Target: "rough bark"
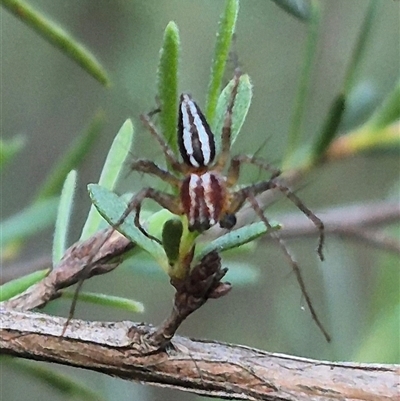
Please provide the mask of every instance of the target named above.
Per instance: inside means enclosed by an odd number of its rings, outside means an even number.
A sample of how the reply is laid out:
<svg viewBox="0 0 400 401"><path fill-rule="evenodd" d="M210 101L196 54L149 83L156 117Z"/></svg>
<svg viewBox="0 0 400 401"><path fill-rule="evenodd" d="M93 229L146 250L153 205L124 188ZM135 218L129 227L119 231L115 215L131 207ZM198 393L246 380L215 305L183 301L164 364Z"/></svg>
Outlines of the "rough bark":
<svg viewBox="0 0 400 401"><path fill-rule="evenodd" d="M66 319L30 312L22 312L0 309L0 345L1 353L24 358L58 363L96 371L125 379L138 381L162 387L174 388L199 394L230 399L304 401L352 400L379 401L400 399L399 375L400 369L399 365L381 365L325 362L271 353L238 345L226 344L213 341L197 340L175 336L170 346L164 351L148 353L141 339L149 336L155 329L149 325L126 322L108 323L71 320L64 337L60 337Z"/></svg>

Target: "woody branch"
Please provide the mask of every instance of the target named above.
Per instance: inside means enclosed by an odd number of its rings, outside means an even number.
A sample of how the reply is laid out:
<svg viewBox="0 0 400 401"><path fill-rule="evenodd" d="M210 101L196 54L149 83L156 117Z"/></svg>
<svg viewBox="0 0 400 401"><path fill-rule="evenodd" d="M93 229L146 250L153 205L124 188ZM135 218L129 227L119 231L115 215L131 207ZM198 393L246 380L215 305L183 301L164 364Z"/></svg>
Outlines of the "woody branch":
<svg viewBox="0 0 400 401"><path fill-rule="evenodd" d="M20 312L2 309L0 317L0 347L2 353L24 358L58 363L96 371L129 380L141 381L155 386L173 388L213 397L248 400L317 401L340 400L393 400L398 396L400 367L395 365L381 365L325 362L266 352L242 346L202 340L193 340L178 336L174 336L171 348L153 354L142 354L139 339L155 330L151 326L127 322L109 323L72 320L64 337L59 337L66 319L29 312Z"/></svg>

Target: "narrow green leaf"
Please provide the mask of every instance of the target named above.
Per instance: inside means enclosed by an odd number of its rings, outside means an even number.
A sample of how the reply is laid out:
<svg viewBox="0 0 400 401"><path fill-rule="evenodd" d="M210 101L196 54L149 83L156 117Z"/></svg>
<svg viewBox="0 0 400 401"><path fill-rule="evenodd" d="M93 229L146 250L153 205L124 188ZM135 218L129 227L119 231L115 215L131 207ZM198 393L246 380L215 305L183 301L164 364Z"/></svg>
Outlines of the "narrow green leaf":
<svg viewBox="0 0 400 401"><path fill-rule="evenodd" d="M319 136L314 143L312 154L312 163L316 163L324 154L333 140L336 136L343 116L347 101L347 99L353 88L356 77L363 53L365 52L366 46L376 14L378 1L374 0L371 0L369 6L363 25L358 36L358 40L353 52L351 60L346 72L346 76L344 80L342 93L338 95L332 104L326 120Z"/></svg>
<svg viewBox="0 0 400 401"><path fill-rule="evenodd" d="M52 258L53 266L55 266L61 259L65 252L66 248L71 213L73 204L73 200L76 184L77 174L75 170L72 170L68 175L65 181L61 194L58 210L53 241Z"/></svg>
<svg viewBox="0 0 400 401"><path fill-rule="evenodd" d="M99 179L99 185L110 190L113 190L115 185L124 166L124 162L129 154L132 145L134 132L132 121L129 119L124 122L113 142L109 151ZM87 239L97 231L101 222L101 218L95 207L91 206L88 217L83 228L80 240Z"/></svg>
<svg viewBox="0 0 400 401"><path fill-rule="evenodd" d="M252 86L248 75L246 74L240 76L238 89L232 114L231 146L234 143L238 135L247 115L252 99ZM222 129L224 122L226 112L230 100L234 82L233 78L220 94L218 101L216 112L216 117L214 120L214 125L212 125L212 129L216 136L215 139L218 147L220 144Z"/></svg>
<svg viewBox="0 0 400 401"><path fill-rule="evenodd" d="M207 254L213 251L222 252L242 245L252 241L261 236L265 234L270 233L280 228L280 225L276 223L271 223L271 229L267 229L266 225L262 222L258 222L239 228L239 229L230 231L224 235L218 238L204 246L196 256L196 260L199 260Z"/></svg>
<svg viewBox="0 0 400 401"><path fill-rule="evenodd" d="M207 95L206 108L206 117L208 122L212 125L214 125L214 121L218 99L221 87L226 64L229 53L233 35L234 35L236 22L239 6L239 0L226 0L224 11L220 18L215 49L214 58L212 63L210 79Z"/></svg>
<svg viewBox="0 0 400 401"><path fill-rule="evenodd" d="M34 284L35 284L41 280L46 277L50 270L51 269L43 269L18 278L8 282L0 286L0 302L7 300L19 294L20 294Z"/></svg>
<svg viewBox="0 0 400 401"><path fill-rule="evenodd" d="M51 196L58 195L61 189L67 175L71 170L77 168L94 144L103 124L104 119L102 114L98 113L92 121L88 129L75 139L73 143L58 162L49 175L46 180L41 186L37 194L37 199L41 200Z"/></svg>
<svg viewBox="0 0 400 401"><path fill-rule="evenodd" d="M23 210L0 223L0 247L3 247L13 241L25 239L37 233L53 224L56 218L57 210L59 199L58 197L54 197L36 203Z"/></svg>
<svg viewBox="0 0 400 401"><path fill-rule="evenodd" d="M96 184L89 184L88 187L89 193L93 203L101 215L117 230L132 241L138 245L144 250L154 257L154 258L167 273L169 268L166 255L161 245L155 241L147 237L138 229L134 223L134 218L131 213L122 224L118 225L127 208L127 204L120 199L116 194Z"/></svg>
<svg viewBox="0 0 400 401"><path fill-rule="evenodd" d="M379 100L379 97L377 87L373 82L366 80L368 81L361 81L354 86L349 94L348 94L346 102L346 108L339 129L344 132L349 132L362 124L369 118L376 107Z"/></svg>
<svg viewBox="0 0 400 401"><path fill-rule="evenodd" d="M12 159L16 154L20 152L25 145L25 137L21 135L17 135L10 139L6 139L0 138L0 172L4 165Z"/></svg>
<svg viewBox="0 0 400 401"><path fill-rule="evenodd" d="M313 159L312 164L316 163L324 154L335 137L342 119L343 114L345 110L345 95L339 95L334 101L331 107L326 120L322 129L321 134L316 140L312 149L311 154Z"/></svg>
<svg viewBox="0 0 400 401"><path fill-rule="evenodd" d="M362 57L366 50L368 42L371 36L372 29L377 13L380 1L375 0L370 0L369 6L361 28L358 37L357 42L353 51L349 65L346 72L346 76L344 80L343 91L347 96L353 88L354 84L356 80L357 74Z"/></svg>
<svg viewBox="0 0 400 401"><path fill-rule="evenodd" d="M369 120L366 124L372 131L377 131L400 119L400 78L396 84L393 90L386 98L379 108L375 111Z"/></svg>
<svg viewBox="0 0 400 401"><path fill-rule="evenodd" d="M59 49L65 54L79 65L94 78L104 85L109 85L109 79L105 70L92 53L81 44L75 40L57 24L53 22L26 3L20 0L1 0L2 5L6 8L18 18L33 29L51 44Z"/></svg>
<svg viewBox="0 0 400 401"><path fill-rule="evenodd" d="M105 399L98 393L94 391L85 384L74 378L71 378L64 374L59 373L53 368L39 365L33 362L2 356L1 361L1 365L6 363L10 366L15 367L15 370L19 373L23 373L35 379L35 381L41 382L51 387L57 391L65 395L69 399L81 399L87 401L105 401Z"/></svg>
<svg viewBox="0 0 400 401"><path fill-rule="evenodd" d="M103 294L87 292L80 292L78 295L78 300L89 303L94 304L115 308L125 310L130 312L143 313L144 311L144 305L140 302L125 298ZM75 295L75 292L69 291L62 291L62 298L73 299Z"/></svg>
<svg viewBox="0 0 400 401"><path fill-rule="evenodd" d="M313 63L315 57L318 38L318 31L320 19L320 6L317 0L312 0L311 5L311 12L309 22L308 36L303 65L301 69L300 81L296 97L294 109L289 132L288 140L284 162L284 169L288 168L292 163L292 158L297 150L300 142L301 132L304 113L306 106L306 102L310 87L310 81Z"/></svg>
<svg viewBox="0 0 400 401"><path fill-rule="evenodd" d="M310 0L272 0L275 4L293 16L303 21L310 20L311 10Z"/></svg>
<svg viewBox="0 0 400 401"><path fill-rule="evenodd" d="M162 132L170 147L176 152L178 151L177 146L176 134L178 107L178 69L180 50L180 41L178 28L174 22L170 22L166 27L163 40L157 73L158 81L158 93L161 110L160 121Z"/></svg>
<svg viewBox="0 0 400 401"><path fill-rule="evenodd" d="M166 254L171 265L177 261L179 257L179 252L181 240L183 232L183 226L182 221L178 218L174 218L166 221L163 227L162 234L162 243Z"/></svg>

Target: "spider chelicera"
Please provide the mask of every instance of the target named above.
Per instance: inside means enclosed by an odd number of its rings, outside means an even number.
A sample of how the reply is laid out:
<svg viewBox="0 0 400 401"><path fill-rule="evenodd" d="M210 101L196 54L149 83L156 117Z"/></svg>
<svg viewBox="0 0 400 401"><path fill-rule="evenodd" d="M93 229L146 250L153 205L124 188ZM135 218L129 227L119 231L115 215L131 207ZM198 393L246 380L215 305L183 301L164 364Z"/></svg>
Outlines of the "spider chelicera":
<svg viewBox="0 0 400 401"><path fill-rule="evenodd" d="M121 220L122 222L131 211L136 210L135 223L145 236L152 237L142 227L139 220L141 206L144 199L149 198L176 215L186 215L190 231L203 232L218 223L222 228L231 229L236 225L236 214L247 200L267 227L271 227L256 200L258 194L271 189L279 190L297 206L314 224L319 231L319 242L317 251L321 260L323 260L324 227L322 221L309 209L301 201L292 191L279 180L280 171L272 168L262 160L243 155L231 157L230 153L232 122L232 114L239 85L241 73L236 70L229 103L224 118L221 139L221 150L217 156L214 136L205 117L196 102L187 94L182 94L180 98L178 124L178 138L179 152L183 161L179 162L163 138L158 132L149 115L142 115L141 119L152 135L160 145L168 163L176 174L161 168L150 160L139 159L130 166L133 170L154 175L176 188L179 195L174 195L149 187L143 189L135 195L129 203L128 208ZM235 190L242 163L252 164L272 172L269 179Z"/></svg>

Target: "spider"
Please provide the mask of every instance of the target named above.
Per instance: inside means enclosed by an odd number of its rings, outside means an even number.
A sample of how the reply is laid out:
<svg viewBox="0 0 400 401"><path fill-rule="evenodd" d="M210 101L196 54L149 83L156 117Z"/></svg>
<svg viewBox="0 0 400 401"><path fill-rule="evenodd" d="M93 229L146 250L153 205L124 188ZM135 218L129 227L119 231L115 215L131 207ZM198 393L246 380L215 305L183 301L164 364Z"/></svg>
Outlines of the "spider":
<svg viewBox="0 0 400 401"><path fill-rule="evenodd" d="M153 175L168 183L175 189L177 194L171 194L149 187L143 189L133 196L125 212L115 227L122 223L131 212L135 211L134 223L142 233L153 240L160 241L146 232L140 223L140 214L142 202L148 197L175 215L186 216L189 231L204 232L219 222L220 228L231 229L236 225L236 214L247 200L267 229L272 228L255 197L265 191L276 189L282 193L297 206L316 227L319 232L319 240L317 250L320 259L324 260L323 252L324 238L324 224L279 178L281 171L272 167L261 159L244 155L230 156L233 109L239 86L241 72L237 69L234 75L232 90L224 118L221 136L221 150L217 156L214 135L202 111L189 94L182 94L180 98L177 135L179 152L183 161L178 160L151 120L152 113L141 116L141 120L161 147L167 162L174 173L161 168L152 161L144 159L137 160L131 164L132 170ZM330 336L319 319L306 288L299 266L277 233L271 234L279 245L292 268L313 319L326 339L330 343ZM235 188L239 178L241 165L245 163L251 164L271 172L269 179L237 189Z"/></svg>
<svg viewBox="0 0 400 401"><path fill-rule="evenodd" d="M121 222L135 209L135 224L143 234L158 241L144 230L139 219L142 202L147 198L151 199L174 214L187 216L189 230L203 232L218 223L223 228L230 230L236 225L236 214L247 200L268 229L271 226L257 202L256 195L271 189L279 190L289 199L309 218L319 231L318 255L323 261L324 227L323 222L309 209L301 201L293 192L278 179L281 172L260 159L243 155L230 157L230 152L233 108L238 90L241 73L237 69L234 76L234 82L228 106L224 118L221 140L221 150L217 156L214 136L206 119L199 107L189 94L180 95L177 137L179 150L183 162L178 161L174 153L157 130L151 119L152 113L141 116L141 120L161 147L168 163L176 174L161 168L150 160L140 159L132 163L131 168L136 171L153 175L168 183L177 190L178 196L149 187L143 189L135 195L129 203L126 213L121 218ZM252 164L271 172L271 177L267 180L235 190L240 172L240 168L243 163Z"/></svg>
<svg viewBox="0 0 400 401"><path fill-rule="evenodd" d="M141 116L141 120L161 147L167 162L175 174L160 167L151 160L139 159L132 163L131 168L136 171L153 175L168 183L175 188L178 195L165 192L149 187L143 189L133 196L123 214L113 228L118 229L132 211L135 211L134 223L141 232L148 237L159 242L161 241L147 233L140 223L140 213L142 204L145 199L151 199L174 214L187 217L189 231L203 232L218 223L223 228L230 230L236 225L236 214L247 200L267 228L272 228L255 197L265 191L275 189L280 191L289 199L309 218L319 231L318 254L323 261L324 227L323 222L309 209L301 201L292 191L279 180L281 172L258 158L241 155L231 157L230 153L233 109L238 91L241 73L236 69L234 77L232 90L223 123L221 139L221 150L217 156L216 151L215 138L204 115L199 107L189 94L182 94L180 98L177 135L179 152L182 158L180 163L151 120L151 116L157 111ZM280 238L275 232L270 235L277 241L291 265L312 316L328 342L330 337L317 316L305 286L299 267ZM252 164L271 172L270 179L235 190L242 163ZM63 335L73 315L79 290L83 283L83 277L77 287L68 318L63 330Z"/></svg>

